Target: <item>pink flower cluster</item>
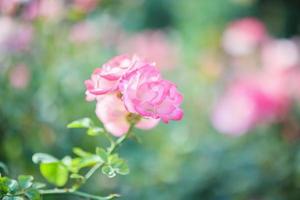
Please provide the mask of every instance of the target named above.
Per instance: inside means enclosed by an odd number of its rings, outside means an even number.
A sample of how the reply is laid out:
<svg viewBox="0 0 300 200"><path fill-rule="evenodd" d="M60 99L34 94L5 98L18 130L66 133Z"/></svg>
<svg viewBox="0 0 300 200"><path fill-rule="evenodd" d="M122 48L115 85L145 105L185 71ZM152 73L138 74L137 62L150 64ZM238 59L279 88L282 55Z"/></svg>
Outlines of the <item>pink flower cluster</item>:
<svg viewBox="0 0 300 200"><path fill-rule="evenodd" d="M300 82L300 69L294 68L289 70L272 72L268 71L261 74L256 74L252 76L241 76L239 80L235 80L229 87L225 94L217 103L212 117L212 121L215 128L221 132L226 134L237 135L245 134L251 129L260 124L268 122L275 122L284 118L291 108L292 105L295 100L299 100L300 94L299 90Z"/></svg>
<svg viewBox="0 0 300 200"><path fill-rule="evenodd" d="M215 128L222 133L233 135L241 135L246 133L258 125L265 124L287 121L287 115L296 101L299 101L300 93L299 87L300 85L300 48L298 39L278 39L268 35L267 31L263 23L257 19L253 18L246 18L233 21L225 31L223 37L223 48L228 56L228 65L232 67L231 72L227 80L233 79L225 93L217 102L212 115L212 123Z"/></svg>
<svg viewBox="0 0 300 200"><path fill-rule="evenodd" d="M142 118L135 127L147 129L154 127L160 119L167 124L171 120L180 120L183 116L183 112L180 107L183 97L178 91L175 85L169 81L163 79L160 73L157 69L154 63L148 62L136 56L121 55L111 59L100 68L95 69L90 79L85 81L86 89L86 99L89 101L97 100L96 114L103 123L106 129L116 136L120 136L127 132L130 125L128 121L128 115L134 114Z"/></svg>

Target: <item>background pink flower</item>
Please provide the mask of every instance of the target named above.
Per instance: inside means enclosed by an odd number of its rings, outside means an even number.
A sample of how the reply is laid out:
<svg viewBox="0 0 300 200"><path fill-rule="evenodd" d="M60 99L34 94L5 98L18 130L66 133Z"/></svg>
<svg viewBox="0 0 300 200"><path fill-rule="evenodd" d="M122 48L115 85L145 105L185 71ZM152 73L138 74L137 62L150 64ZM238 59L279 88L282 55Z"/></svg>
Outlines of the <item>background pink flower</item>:
<svg viewBox="0 0 300 200"><path fill-rule="evenodd" d="M16 52L21 51L28 50L33 38L33 29L31 25L27 24L20 24L15 21L11 18L7 17L0 17L0 49L5 52L6 54L8 50L13 52L18 51Z"/></svg>
<svg viewBox="0 0 300 200"><path fill-rule="evenodd" d="M300 53L298 45L292 40L283 39L279 39L277 40L273 39L263 44L262 49L262 64L264 68L271 70L282 70L299 65L300 59Z"/></svg>
<svg viewBox="0 0 300 200"><path fill-rule="evenodd" d="M52 21L56 21L62 18L64 13L64 5L63 1L55 0L33 0L29 2L24 10L23 15L24 18L28 20L34 20L38 18L47 19L45 20Z"/></svg>
<svg viewBox="0 0 300 200"><path fill-rule="evenodd" d="M102 0L74 0L73 4L74 4L75 9L77 9L83 12L89 12L96 8L97 4Z"/></svg>
<svg viewBox="0 0 300 200"><path fill-rule="evenodd" d="M245 133L258 124L275 120L284 115L288 110L290 103L289 94L285 87L287 79L284 74L276 74L278 73L271 74L267 73L251 77L243 77L243 79L236 81L230 87L226 94L220 99L215 108L212 118L213 125L222 133L236 135L240 135Z"/></svg>
<svg viewBox="0 0 300 200"><path fill-rule="evenodd" d="M8 14L6 15L14 14L19 6L19 5L21 2L21 0L0 0L0 12L3 14Z"/></svg>
<svg viewBox="0 0 300 200"><path fill-rule="evenodd" d="M12 68L12 69L9 74L9 80L12 87L16 89L22 89L26 88L30 80L31 76L31 74L28 68L25 64L19 64Z"/></svg>
<svg viewBox="0 0 300 200"><path fill-rule="evenodd" d="M233 56L238 56L245 55L250 53L263 41L267 38L267 35L264 24L258 20L254 18L243 18L245 19L240 19L231 23L225 31L223 35L223 39L222 44L225 51L229 54Z"/></svg>
<svg viewBox="0 0 300 200"><path fill-rule="evenodd" d="M240 135L245 133L253 126L256 121L257 115L256 116L255 102L241 91L234 91L230 92L220 99L216 106L215 106L212 118L212 122L215 128L222 133L227 134L236 135Z"/></svg>

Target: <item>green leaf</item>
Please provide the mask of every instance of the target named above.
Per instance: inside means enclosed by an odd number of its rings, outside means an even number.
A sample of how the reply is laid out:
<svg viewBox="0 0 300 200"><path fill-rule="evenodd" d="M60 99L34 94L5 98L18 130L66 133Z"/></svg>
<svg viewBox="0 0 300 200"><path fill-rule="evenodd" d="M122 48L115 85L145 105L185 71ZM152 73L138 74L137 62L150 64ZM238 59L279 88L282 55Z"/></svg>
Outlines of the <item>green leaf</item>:
<svg viewBox="0 0 300 200"><path fill-rule="evenodd" d="M93 123L91 119L87 118L82 118L84 119L80 119L72 122L67 125L67 128L89 128L93 126Z"/></svg>
<svg viewBox="0 0 300 200"><path fill-rule="evenodd" d="M8 193L9 190L8 185L9 179L6 177L0 177L0 194L4 194Z"/></svg>
<svg viewBox="0 0 300 200"><path fill-rule="evenodd" d="M68 179L68 169L60 162L54 162L50 163L44 163L40 164L40 169L41 173L47 180L47 181L60 187L65 185Z"/></svg>
<svg viewBox="0 0 300 200"><path fill-rule="evenodd" d="M128 166L126 162L125 161L121 163L118 167L119 168L115 168L117 173L122 175L126 175L130 173L129 167Z"/></svg>
<svg viewBox="0 0 300 200"><path fill-rule="evenodd" d="M28 199L31 200L41 200L41 196L38 190L36 189L29 189L31 190L27 190L25 194Z"/></svg>
<svg viewBox="0 0 300 200"><path fill-rule="evenodd" d="M73 169L79 169L85 167L91 166L99 162L102 162L102 159L98 156L96 155L85 151L80 148L74 148L73 150L74 154L75 154L81 158L77 158L73 159L72 165ZM74 172L77 170L70 170Z"/></svg>
<svg viewBox="0 0 300 200"><path fill-rule="evenodd" d="M10 179L9 179L7 183L8 188L9 192L13 194L18 191L19 187L18 182L16 180Z"/></svg>
<svg viewBox="0 0 300 200"><path fill-rule="evenodd" d="M79 165L82 159L80 158L76 158L72 159L72 164L70 168L69 166L69 170L74 173L78 173L79 169L80 171L80 166Z"/></svg>
<svg viewBox="0 0 300 200"><path fill-rule="evenodd" d="M102 161L106 163L107 161L108 163L108 154L107 153L103 148L97 147L96 149L96 153L102 160Z"/></svg>
<svg viewBox="0 0 300 200"><path fill-rule="evenodd" d="M93 155L92 154L81 149L81 148L76 147L74 148L73 149L73 153L80 157L85 157Z"/></svg>
<svg viewBox="0 0 300 200"><path fill-rule="evenodd" d="M123 175L127 175L130 171L128 166L125 160L121 159L117 154L114 154L109 157L109 162L112 168L119 174Z"/></svg>
<svg viewBox="0 0 300 200"><path fill-rule="evenodd" d="M72 158L69 156L65 156L61 161L63 164L69 168L72 166Z"/></svg>
<svg viewBox="0 0 300 200"><path fill-rule="evenodd" d="M92 127L88 129L87 134L87 135L92 136L96 136L104 132L104 130L102 128L98 127Z"/></svg>
<svg viewBox="0 0 300 200"><path fill-rule="evenodd" d="M33 183L32 182L34 178L32 176L28 176L22 175L18 177L18 181L20 189L24 190L29 188L31 187Z"/></svg>
<svg viewBox="0 0 300 200"><path fill-rule="evenodd" d="M116 176L116 174L114 170L111 166L107 165L104 165L101 170L102 170L102 173L106 175L110 178L112 178Z"/></svg>
<svg viewBox="0 0 300 200"><path fill-rule="evenodd" d="M50 163L58 161L59 160L51 155L44 153L35 153L32 158L32 160L35 164L42 163Z"/></svg>
<svg viewBox="0 0 300 200"><path fill-rule="evenodd" d="M84 180L85 179L84 176L83 176L79 174L71 174L70 177L72 179L77 179Z"/></svg>
<svg viewBox="0 0 300 200"><path fill-rule="evenodd" d="M101 162L103 161L99 158L100 157L96 155L92 155L87 157L81 158L81 161L79 163L79 167L82 168L92 166L100 162Z"/></svg>

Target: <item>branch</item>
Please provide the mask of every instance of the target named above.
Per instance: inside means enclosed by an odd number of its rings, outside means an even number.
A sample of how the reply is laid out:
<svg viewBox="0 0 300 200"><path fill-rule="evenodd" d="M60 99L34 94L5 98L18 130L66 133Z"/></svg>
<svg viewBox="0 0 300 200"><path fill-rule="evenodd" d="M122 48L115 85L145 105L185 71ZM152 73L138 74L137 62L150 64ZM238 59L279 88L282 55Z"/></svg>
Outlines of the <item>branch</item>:
<svg viewBox="0 0 300 200"><path fill-rule="evenodd" d="M126 140L130 134L134 126L135 125L131 124L127 133L121 137L117 139L117 141L111 144L113 145L108 149L108 153L111 154L125 141L123 140Z"/></svg>
<svg viewBox="0 0 300 200"><path fill-rule="evenodd" d="M40 194L44 195L61 194L69 194L78 196L87 198L93 200L108 200L113 199L117 197L120 197L120 195L116 194L111 194L107 196L103 197L104 196L99 196L93 195L86 193L78 191L73 191L69 189L60 189L54 188L56 189L43 190L39 190Z"/></svg>

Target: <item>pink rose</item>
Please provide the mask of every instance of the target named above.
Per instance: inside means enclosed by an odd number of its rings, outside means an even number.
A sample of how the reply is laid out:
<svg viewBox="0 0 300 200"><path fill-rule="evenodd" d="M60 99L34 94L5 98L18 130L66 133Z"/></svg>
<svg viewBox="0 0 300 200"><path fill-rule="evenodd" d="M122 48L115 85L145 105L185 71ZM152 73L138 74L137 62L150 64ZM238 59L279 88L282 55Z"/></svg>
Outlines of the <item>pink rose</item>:
<svg viewBox="0 0 300 200"><path fill-rule="evenodd" d="M126 107L129 112L136 113L140 114L141 116L150 117L157 119L160 118L163 122L168 123L169 120L180 120L183 115L183 111L179 107L183 99L182 95L178 92L176 86L172 83L166 80L161 79L161 76L157 69L146 64L145 66L134 71L128 74L121 80L119 88L123 96L123 99Z"/></svg>
<svg viewBox="0 0 300 200"><path fill-rule="evenodd" d="M96 109L96 113L97 117L101 120L105 128L111 133L115 136L119 137L128 132L130 125L127 119L129 114L130 114L126 109L123 102L122 101L118 96L117 98L117 94L110 94L102 97L98 99ZM143 118L135 125L137 128L144 129L150 129L154 127L158 124L159 120L155 119L148 118Z"/></svg>
<svg viewBox="0 0 300 200"><path fill-rule="evenodd" d="M108 93L113 91L117 89L117 85L116 81L107 79L101 76L103 70L101 68L97 68L93 73L91 76L91 79L85 81L85 85L88 93L91 94L96 95L100 95Z"/></svg>
<svg viewBox="0 0 300 200"><path fill-rule="evenodd" d="M118 80L133 66L134 62L134 60L130 57L127 55L121 55L113 58L104 64L103 63L101 76L109 80Z"/></svg>
<svg viewBox="0 0 300 200"><path fill-rule="evenodd" d="M103 123L107 130L116 136L120 136L126 133L130 126L129 120L132 117L140 119L135 126L142 129L149 129L155 126L161 118L166 124L170 120L180 120L183 116L183 110L179 107L183 99L182 95L178 92L176 86L172 83L162 78L154 63L148 62L136 56L130 57L126 55L122 55L113 58L103 65L102 68L97 68L92 75L90 79L85 81L86 89L86 100L89 101L97 100L96 114Z"/></svg>
<svg viewBox="0 0 300 200"><path fill-rule="evenodd" d="M93 73L90 79L85 81L86 89L87 89L86 94L87 95L86 100L94 100L97 95L101 95L113 92L117 90L120 81L123 76L130 72L143 66L147 64L152 67L155 66L147 63L138 57L136 56L130 57L126 55L121 55L116 57L115 57L110 60L101 67L103 68L97 68Z"/></svg>

